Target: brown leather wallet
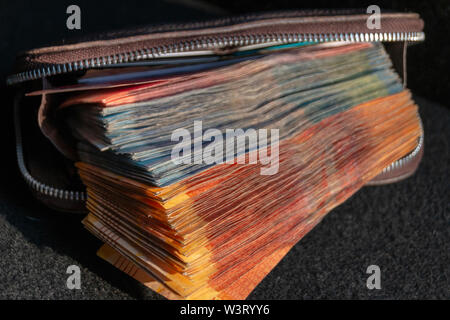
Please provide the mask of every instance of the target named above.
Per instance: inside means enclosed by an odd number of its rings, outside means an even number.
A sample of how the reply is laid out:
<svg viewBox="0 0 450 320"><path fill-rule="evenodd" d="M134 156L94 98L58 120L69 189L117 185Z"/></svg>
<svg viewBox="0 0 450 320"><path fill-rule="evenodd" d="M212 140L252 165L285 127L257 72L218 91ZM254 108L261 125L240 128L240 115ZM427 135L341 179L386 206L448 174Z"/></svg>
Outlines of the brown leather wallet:
<svg viewBox="0 0 450 320"><path fill-rule="evenodd" d="M69 84L89 70L131 65L137 62L169 57L187 55L203 50L211 50L220 55L226 55L244 46L269 43L284 44L306 41L313 42L383 42L396 70L406 86L406 53L408 44L424 40L423 22L416 13L381 13L381 29L368 29L367 24L368 15L362 10L310 10L255 14L225 18L210 21L154 26L96 35L81 42L69 43L27 51L18 55L13 73L6 81L17 91L15 103L15 118L18 166L22 175L36 197L47 205L61 211L72 212L85 212L86 193L73 164L77 157L70 145L72 138L66 135L64 125L53 111L61 100L60 94L43 93L39 96L25 96L27 92L51 88L56 84ZM423 153L423 136L412 153L393 163L368 184L375 185L398 181L410 175L416 170Z"/></svg>

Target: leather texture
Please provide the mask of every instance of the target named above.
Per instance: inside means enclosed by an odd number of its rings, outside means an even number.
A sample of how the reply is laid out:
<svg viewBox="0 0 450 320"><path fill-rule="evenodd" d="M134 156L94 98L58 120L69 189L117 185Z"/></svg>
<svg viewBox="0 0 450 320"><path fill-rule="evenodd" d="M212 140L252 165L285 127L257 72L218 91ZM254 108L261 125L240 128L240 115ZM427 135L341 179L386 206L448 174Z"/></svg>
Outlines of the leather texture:
<svg viewBox="0 0 450 320"><path fill-rule="evenodd" d="M374 33L405 32L419 32L423 30L424 24L417 13L382 13L381 18L381 29L367 29L367 14L346 14L339 11L331 11L327 14L310 15L300 11L290 11L292 12L256 14L250 18L246 16L215 20L207 22L188 23L180 25L166 25L143 28L146 32L140 30L125 32L117 32L100 40L95 37L79 43L41 48L28 51L18 56L15 65L15 72L21 72L37 66L49 66L57 64L94 59L129 52L138 52L144 48L149 48L169 46L177 44L189 44L219 36L231 38L238 36L248 36L303 33L301 34Z"/></svg>

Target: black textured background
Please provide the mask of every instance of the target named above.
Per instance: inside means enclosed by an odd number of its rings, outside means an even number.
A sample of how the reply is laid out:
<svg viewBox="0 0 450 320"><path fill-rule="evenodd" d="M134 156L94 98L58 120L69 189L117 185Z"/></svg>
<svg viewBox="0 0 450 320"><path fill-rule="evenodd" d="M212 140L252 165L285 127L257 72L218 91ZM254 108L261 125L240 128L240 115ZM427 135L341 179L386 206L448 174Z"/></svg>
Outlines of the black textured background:
<svg viewBox="0 0 450 320"><path fill-rule="evenodd" d="M33 199L18 175L15 160L10 93L3 85L17 51L43 45L69 37L135 25L171 21L178 21L222 15L226 13L239 13L269 9L332 7L365 7L369 4L378 4L382 10L386 8L419 12L426 22L427 42L410 48L408 56L408 83L412 91L425 98L416 97L425 126L425 157L416 175L405 181L388 186L364 188L348 201L331 212L318 226L296 245L282 261L250 295L249 299L381 298L398 299L433 298L450 299L450 200L450 169L449 53L448 43L450 7L447 1L373 1L367 2L345 1L333 2L316 0L305 3L286 1L212 1L213 7L197 1L67 1L43 2L14 0L0 3L0 79L1 99L2 169L0 195L0 298L67 299L95 299L160 298L152 292L99 258L94 254L101 243L81 227L78 217L63 215L45 208ZM78 4L82 11L82 31L68 31L65 27L65 8L71 4ZM82 273L82 290L72 292L66 288L66 268L73 263L81 267ZM382 289L371 291L366 288L366 267L371 264L379 265L382 272Z"/></svg>

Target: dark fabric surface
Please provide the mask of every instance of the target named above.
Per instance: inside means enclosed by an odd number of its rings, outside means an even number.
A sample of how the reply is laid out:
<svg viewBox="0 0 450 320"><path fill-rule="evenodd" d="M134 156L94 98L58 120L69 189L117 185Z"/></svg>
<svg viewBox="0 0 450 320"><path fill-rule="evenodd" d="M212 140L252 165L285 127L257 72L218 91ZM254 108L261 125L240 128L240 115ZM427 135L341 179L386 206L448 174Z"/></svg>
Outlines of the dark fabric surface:
<svg viewBox="0 0 450 320"><path fill-rule="evenodd" d="M425 156L417 173L412 177L399 183L385 186L364 188L342 205L329 213L319 225L295 246L281 262L262 282L248 298L253 299L381 298L398 299L432 298L450 299L450 235L449 162L450 113L448 109L421 98L416 98L425 125ZM51 211L31 200L29 193L13 194L5 188L0 195L0 298L67 299L128 299L139 298L162 299L158 295L97 257L95 253L101 243L81 227L80 217L63 215ZM374 264L381 268L381 290L370 290L366 289L367 267ZM67 267L74 264L81 268L81 290L70 290L66 288Z"/></svg>

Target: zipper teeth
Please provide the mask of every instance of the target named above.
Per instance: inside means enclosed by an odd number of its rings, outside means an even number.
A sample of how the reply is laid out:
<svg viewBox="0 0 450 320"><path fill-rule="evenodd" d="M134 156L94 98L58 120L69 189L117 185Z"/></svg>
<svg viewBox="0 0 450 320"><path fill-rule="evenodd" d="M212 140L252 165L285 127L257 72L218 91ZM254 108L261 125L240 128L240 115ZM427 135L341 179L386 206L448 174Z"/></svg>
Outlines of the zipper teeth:
<svg viewBox="0 0 450 320"><path fill-rule="evenodd" d="M54 65L39 68L15 74L7 78L7 84L11 85L23 82L61 74L124 63L167 57L174 53L223 48L233 46L242 46L260 44L272 42L276 45L293 43L306 41L319 43L324 42L383 42L406 41L415 42L424 40L425 36L424 32L385 32L383 33L348 33L308 34L300 33L278 34L246 35L200 39L168 45L148 48L116 54Z"/></svg>
<svg viewBox="0 0 450 320"><path fill-rule="evenodd" d="M76 191L61 189L54 187L48 185L37 180L31 176L27 169L24 161L22 139L20 122L19 113L19 103L15 103L14 114L14 119L16 139L16 149L17 159L19 170L24 179L29 186L36 191L45 195L63 200L78 201L84 201L87 199L87 195L85 191Z"/></svg>
<svg viewBox="0 0 450 320"><path fill-rule="evenodd" d="M420 125L421 133L420 137L419 137L417 146L416 147L412 152L387 166L381 173L388 173L394 170L399 169L404 166L406 165L414 159L418 154L423 147L424 143L424 136L423 125L420 116L418 116Z"/></svg>

